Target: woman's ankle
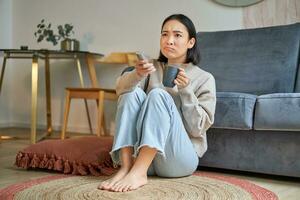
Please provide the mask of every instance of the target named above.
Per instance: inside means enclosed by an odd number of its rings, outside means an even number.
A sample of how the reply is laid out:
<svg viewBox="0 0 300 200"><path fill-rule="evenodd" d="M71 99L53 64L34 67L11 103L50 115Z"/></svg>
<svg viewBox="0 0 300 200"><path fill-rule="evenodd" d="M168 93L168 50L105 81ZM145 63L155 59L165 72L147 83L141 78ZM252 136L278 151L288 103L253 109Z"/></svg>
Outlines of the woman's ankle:
<svg viewBox="0 0 300 200"><path fill-rule="evenodd" d="M119 170L126 172L129 172L130 171L132 166L127 165L129 166L126 165L122 165Z"/></svg>
<svg viewBox="0 0 300 200"><path fill-rule="evenodd" d="M146 171L142 168L136 167L138 166L134 166L129 170L128 174L132 174L139 177L147 177L147 169Z"/></svg>
<svg viewBox="0 0 300 200"><path fill-rule="evenodd" d="M121 168L128 169L130 170L133 165L133 160L132 156L133 152L133 148L131 147L125 147L123 148L122 148L120 153L121 155Z"/></svg>

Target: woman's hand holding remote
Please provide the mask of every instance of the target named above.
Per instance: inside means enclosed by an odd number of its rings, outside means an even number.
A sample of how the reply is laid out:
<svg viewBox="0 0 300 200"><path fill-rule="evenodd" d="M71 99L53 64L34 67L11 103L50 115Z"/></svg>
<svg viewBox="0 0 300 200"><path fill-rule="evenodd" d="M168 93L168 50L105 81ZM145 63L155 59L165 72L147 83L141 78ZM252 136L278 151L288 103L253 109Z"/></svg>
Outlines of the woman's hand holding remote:
<svg viewBox="0 0 300 200"><path fill-rule="evenodd" d="M153 64L154 63L151 63L147 60L139 60L141 61L137 61L135 68L136 68L136 72L139 76L144 77L145 77L149 74L150 74L155 71L156 71L156 69Z"/></svg>
<svg viewBox="0 0 300 200"><path fill-rule="evenodd" d="M138 59L139 59L136 64L135 69L136 67L136 72L139 76L144 77L145 77L149 74L150 74L157 70L156 69L153 64L154 63L149 62L145 55L144 54L140 52L136 52Z"/></svg>

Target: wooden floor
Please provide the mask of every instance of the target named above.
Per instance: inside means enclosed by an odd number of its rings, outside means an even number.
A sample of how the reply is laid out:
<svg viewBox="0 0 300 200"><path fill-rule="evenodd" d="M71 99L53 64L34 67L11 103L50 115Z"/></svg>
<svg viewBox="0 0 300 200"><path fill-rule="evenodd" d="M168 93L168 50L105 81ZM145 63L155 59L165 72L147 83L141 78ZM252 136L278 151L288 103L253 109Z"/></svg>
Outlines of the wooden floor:
<svg viewBox="0 0 300 200"><path fill-rule="evenodd" d="M29 139L23 138L30 135L30 129L14 128L0 128L0 135L7 135L12 136L23 137L22 139L10 140L0 140L0 188L2 188L15 183L37 178L48 175L53 173L42 171L27 170L19 169L14 166L15 156L17 152L30 144ZM291 178L275 176L270 176L264 175L230 171L210 169L206 168L201 170L212 171L227 176L232 176L247 180L258 185L270 190L277 194L280 200L300 200L300 179ZM58 137L58 133L54 133L54 137ZM75 136L77 134L71 134Z"/></svg>

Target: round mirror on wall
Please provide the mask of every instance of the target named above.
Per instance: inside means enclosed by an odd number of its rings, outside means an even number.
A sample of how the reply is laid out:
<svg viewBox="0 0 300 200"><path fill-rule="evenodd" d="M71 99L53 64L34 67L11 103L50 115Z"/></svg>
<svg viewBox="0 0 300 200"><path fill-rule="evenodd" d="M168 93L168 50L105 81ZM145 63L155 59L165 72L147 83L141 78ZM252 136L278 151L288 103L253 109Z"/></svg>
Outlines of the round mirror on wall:
<svg viewBox="0 0 300 200"><path fill-rule="evenodd" d="M213 0L213 1L222 5L233 7L243 7L252 5L260 2L264 0Z"/></svg>

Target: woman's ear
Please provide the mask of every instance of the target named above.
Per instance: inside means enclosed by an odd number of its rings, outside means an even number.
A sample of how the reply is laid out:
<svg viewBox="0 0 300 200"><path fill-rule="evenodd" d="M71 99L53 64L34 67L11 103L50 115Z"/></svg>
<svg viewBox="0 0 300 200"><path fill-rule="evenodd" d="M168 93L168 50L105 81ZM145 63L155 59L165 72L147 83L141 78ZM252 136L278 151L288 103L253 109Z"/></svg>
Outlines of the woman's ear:
<svg viewBox="0 0 300 200"><path fill-rule="evenodd" d="M191 38L188 42L188 49L194 48L193 47L195 43L195 38Z"/></svg>

